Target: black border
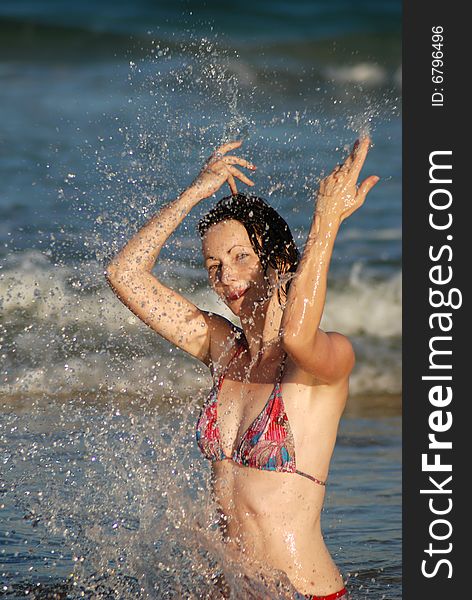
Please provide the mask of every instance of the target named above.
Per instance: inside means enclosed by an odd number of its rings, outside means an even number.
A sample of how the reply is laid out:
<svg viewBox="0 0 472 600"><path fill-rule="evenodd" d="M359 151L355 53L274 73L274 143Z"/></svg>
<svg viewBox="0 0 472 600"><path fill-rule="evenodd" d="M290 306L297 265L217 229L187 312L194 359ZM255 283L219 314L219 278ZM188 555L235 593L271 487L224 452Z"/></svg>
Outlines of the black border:
<svg viewBox="0 0 472 600"><path fill-rule="evenodd" d="M465 516L465 504L470 504L465 487L468 479L471 453L467 442L472 433L467 432L471 382L465 379L469 360L467 283L470 249L467 242L472 239L469 223L471 195L465 187L467 179L472 179L472 165L469 160L468 140L470 136L468 95L472 31L465 16L465 6L455 2L420 2L411 0L403 3L403 278L403 539L403 598L425 600L464 598L472 598L466 575L470 552L468 545L469 518ZM430 542L428 527L434 517L428 509L428 496L420 494L420 489L428 487L428 475L421 470L421 454L427 451L429 427L428 416L433 408L427 399L431 383L420 378L428 372L429 352L428 343L432 333L427 319L433 310L429 304L429 270L432 264L428 256L429 245L439 246L444 243L445 232L434 231L428 224L429 196L432 189L429 179L429 154L437 150L452 150L452 184L448 187L453 194L451 235L453 279L451 285L463 291L462 307L452 311L452 377L453 399L449 408L453 417L452 429L443 437L454 444L448 455L452 463L452 511L448 516L453 528L450 540L454 546L447 556L452 563L452 577L448 579L448 568L440 568L436 576L428 579L421 572L422 559L429 557L423 552ZM444 27L444 81L441 87L444 93L444 106L432 106L431 97L435 86L431 80L432 42L432 26Z"/></svg>

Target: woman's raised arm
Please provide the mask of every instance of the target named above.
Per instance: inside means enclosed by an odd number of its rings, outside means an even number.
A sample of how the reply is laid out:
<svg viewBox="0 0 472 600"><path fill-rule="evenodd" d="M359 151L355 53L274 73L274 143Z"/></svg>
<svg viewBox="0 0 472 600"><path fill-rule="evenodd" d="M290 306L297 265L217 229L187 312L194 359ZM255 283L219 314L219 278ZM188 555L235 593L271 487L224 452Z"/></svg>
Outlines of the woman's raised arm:
<svg viewBox="0 0 472 600"><path fill-rule="evenodd" d="M233 328L230 322L218 315L213 315L201 310L187 299L163 284L152 274L152 270L159 256L162 247L193 207L219 190L224 183L228 181L232 194L237 193L234 177L252 186L253 182L234 166L235 164L252 169L256 168L246 160L233 156L225 156L226 153L239 147L242 142L231 142L221 146L209 159L192 185L175 200L165 206L143 226L113 259L106 268L106 278L118 298L141 320L167 340L209 365L214 344L223 344Z"/></svg>
<svg viewBox="0 0 472 600"><path fill-rule="evenodd" d="M376 176L371 176L365 179L358 189L357 182L370 145L370 139L366 137L355 144L351 153L343 164L336 167L330 175L321 181L317 198L315 214L300 264L290 287L281 325L281 330L284 348L298 366L305 371L310 373L322 383L331 384L346 378L354 366L354 354L350 341L344 336L335 332L325 333L319 328L326 297L328 271L335 241L341 222L349 216L362 205L368 192L380 179Z"/></svg>

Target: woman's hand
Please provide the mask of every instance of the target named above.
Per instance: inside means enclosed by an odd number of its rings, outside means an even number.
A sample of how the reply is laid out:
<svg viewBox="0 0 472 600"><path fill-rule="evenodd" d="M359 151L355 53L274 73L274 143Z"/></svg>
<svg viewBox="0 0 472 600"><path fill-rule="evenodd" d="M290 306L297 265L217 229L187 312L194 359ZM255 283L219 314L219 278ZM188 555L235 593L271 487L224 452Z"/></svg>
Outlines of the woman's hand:
<svg viewBox="0 0 472 600"><path fill-rule="evenodd" d="M371 141L369 137L364 137L355 143L352 151L343 164L336 167L331 174L321 181L316 204L316 213L337 218L341 222L362 206L368 193L379 180L377 176L367 177L358 188L357 182L368 152Z"/></svg>
<svg viewBox="0 0 472 600"><path fill-rule="evenodd" d="M253 181L233 165L238 165L253 170L257 168L246 160L232 155L226 156L226 153L241 146L242 141L236 141L223 144L212 154L205 164L198 176L187 191L195 191L201 199L210 197L219 190L224 183L227 182L233 195L238 193L235 181L235 178L250 186L254 185Z"/></svg>

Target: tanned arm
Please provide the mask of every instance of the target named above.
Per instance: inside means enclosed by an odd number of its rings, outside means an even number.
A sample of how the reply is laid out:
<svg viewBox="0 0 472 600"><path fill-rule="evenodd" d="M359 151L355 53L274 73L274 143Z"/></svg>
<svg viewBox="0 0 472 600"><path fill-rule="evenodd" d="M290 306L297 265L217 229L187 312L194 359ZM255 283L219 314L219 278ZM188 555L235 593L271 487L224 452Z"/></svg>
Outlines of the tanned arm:
<svg viewBox="0 0 472 600"><path fill-rule="evenodd" d="M140 319L167 340L209 365L215 345L223 345L233 330L232 324L224 318L199 309L190 301L174 290L164 285L152 272L162 248L172 234L192 209L202 200L216 193L226 181L229 185L232 193L237 193L234 177L252 186L253 182L234 166L235 164L251 169L256 168L246 160L233 156L225 156L226 153L239 147L242 142L232 142L223 145L212 155L193 184L176 199L165 206L143 226L108 265L106 271L106 278L118 298Z"/></svg>
<svg viewBox="0 0 472 600"><path fill-rule="evenodd" d="M303 254L295 276L290 286L281 326L284 347L298 367L311 374L321 383L331 384L344 379L348 376L354 364L354 353L350 341L344 336L336 332L325 333L319 327L323 313L326 296L328 272L336 237L342 222L363 204L368 192L380 179L376 176L371 176L364 180L358 189L357 182L370 145L370 139L366 137L356 143L353 150L342 166L338 166L331 174L320 183L315 212Z"/></svg>

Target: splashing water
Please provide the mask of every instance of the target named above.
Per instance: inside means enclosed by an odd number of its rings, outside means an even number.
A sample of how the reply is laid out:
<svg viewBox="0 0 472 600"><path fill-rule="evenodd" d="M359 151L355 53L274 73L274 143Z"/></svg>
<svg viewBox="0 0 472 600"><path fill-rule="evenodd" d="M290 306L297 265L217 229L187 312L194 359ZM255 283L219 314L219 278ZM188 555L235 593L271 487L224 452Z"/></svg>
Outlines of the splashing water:
<svg viewBox="0 0 472 600"><path fill-rule="evenodd" d="M189 423L195 419L195 401L173 406L171 420L138 402L118 408L116 401L96 408L76 400L52 407L36 404L32 420L28 411L9 415L3 427L2 442L6 441L5 432L9 432L11 441L2 448L5 468L4 493L6 500L13 501L25 510L25 517L37 530L45 528L69 549L72 569L67 579L72 597L117 598L188 598L255 597L262 592L273 598L289 597L290 585L280 572L271 574L265 567L264 577L241 557L232 558L226 549L218 531L215 507L211 499L208 471L204 474L196 465L192 442L188 437Z"/></svg>
<svg viewBox="0 0 472 600"><path fill-rule="evenodd" d="M210 39L195 37L183 44L152 41L150 54L134 60L115 74L128 99L93 122L82 147L83 170L66 167L57 186L59 204L66 206L71 223L61 223L49 236L46 250L31 249L7 256L3 263L2 288L4 366L0 439L2 454L1 506L14 522L12 506L22 514L23 528L8 529L8 543L14 549L16 576L6 579L3 592L39 598L53 578L55 593L70 598L291 598L294 592L284 574L260 568L230 554L220 536L207 465L203 467L194 445L193 428L204 390L211 382L207 371L161 341L117 301L102 278L105 264L157 209L190 183L211 150L223 140L245 139L244 156L258 156L260 195L271 196L292 219L300 241L312 213L314 191L323 165L333 165L352 142L352 134L375 133L382 119L387 126L396 115L395 98L365 94L362 89L327 86L303 97L287 93L282 78L271 80L270 69L255 71L237 53ZM355 261L332 292L335 309L326 315L331 326L360 338L359 344L374 348L354 378L354 390L365 394L375 378L379 393L398 392L398 361L388 370L399 347L399 273L364 288ZM193 228L201 210L199 206L173 237L172 250L164 250L156 271L162 280L198 303L222 312L204 289L204 275L195 246ZM359 585L375 592L375 578L382 579L377 570L361 569ZM374 320L360 325L360 313L352 310L353 297ZM379 348L385 351L380 377L378 366Z"/></svg>

